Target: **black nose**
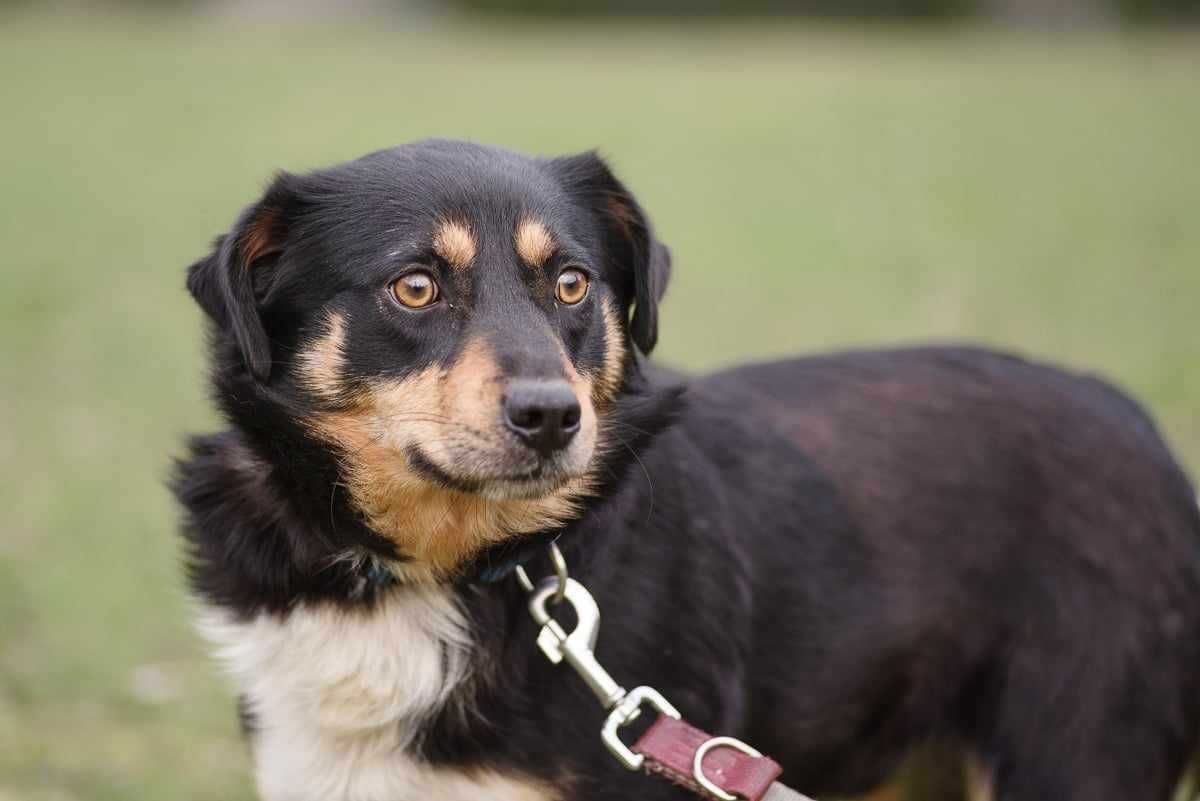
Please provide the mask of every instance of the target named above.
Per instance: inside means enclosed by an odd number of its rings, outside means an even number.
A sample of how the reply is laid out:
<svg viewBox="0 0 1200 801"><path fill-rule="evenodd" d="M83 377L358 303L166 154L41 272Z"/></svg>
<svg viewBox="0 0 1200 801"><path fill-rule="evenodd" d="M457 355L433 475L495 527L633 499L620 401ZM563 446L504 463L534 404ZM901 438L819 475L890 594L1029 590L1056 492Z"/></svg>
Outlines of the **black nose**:
<svg viewBox="0 0 1200 801"><path fill-rule="evenodd" d="M581 409L573 391L565 381L519 379L510 383L505 394L503 404L504 419L507 426L528 446L544 456L563 448L569 443L580 427Z"/></svg>

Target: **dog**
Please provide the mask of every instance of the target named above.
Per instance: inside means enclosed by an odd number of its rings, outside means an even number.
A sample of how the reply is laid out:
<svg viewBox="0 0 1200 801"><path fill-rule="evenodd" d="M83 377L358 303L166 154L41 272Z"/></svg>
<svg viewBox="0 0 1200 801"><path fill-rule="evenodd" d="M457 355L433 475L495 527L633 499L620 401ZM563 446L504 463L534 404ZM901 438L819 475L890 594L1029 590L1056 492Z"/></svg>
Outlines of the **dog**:
<svg viewBox="0 0 1200 801"><path fill-rule="evenodd" d="M578 677L544 659L514 568L549 576L552 540L604 612L596 657L620 683L655 687L699 728L740 738L781 762L787 783L817 797L870 792L922 743L958 742L979 767L977 789L1000 801L1168 799L1200 740L1200 517L1193 487L1145 412L1105 381L980 348L939 346L820 355L689 377L650 365L672 259L634 196L595 153L542 159L469 143L435 140L404 145L310 174L281 174L187 274L187 287L210 320L212 393L228 427L193 439L174 476L199 628L235 682L260 796L268 801L687 799L686 790L621 768L599 742L604 713Z"/></svg>

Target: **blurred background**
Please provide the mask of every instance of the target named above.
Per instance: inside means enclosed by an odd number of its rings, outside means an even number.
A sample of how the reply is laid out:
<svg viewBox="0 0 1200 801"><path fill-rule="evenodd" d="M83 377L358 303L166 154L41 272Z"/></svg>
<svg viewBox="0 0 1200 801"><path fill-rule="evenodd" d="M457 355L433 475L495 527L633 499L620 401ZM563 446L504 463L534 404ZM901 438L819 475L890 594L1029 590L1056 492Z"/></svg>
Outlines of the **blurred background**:
<svg viewBox="0 0 1200 801"><path fill-rule="evenodd" d="M183 271L278 169L303 170L429 134L475 139L546 155L599 147L642 200L676 255L659 358L694 370L798 351L914 341L977 340L1102 373L1126 385L1150 406L1188 466L1200 461L1200 0L516 0L285 2L281 0L43 5L6 0L0 9L0 801L95 799L250 799L250 779L229 692L188 628L173 507L163 482L186 433L218 426L204 393L201 316L183 290Z"/></svg>

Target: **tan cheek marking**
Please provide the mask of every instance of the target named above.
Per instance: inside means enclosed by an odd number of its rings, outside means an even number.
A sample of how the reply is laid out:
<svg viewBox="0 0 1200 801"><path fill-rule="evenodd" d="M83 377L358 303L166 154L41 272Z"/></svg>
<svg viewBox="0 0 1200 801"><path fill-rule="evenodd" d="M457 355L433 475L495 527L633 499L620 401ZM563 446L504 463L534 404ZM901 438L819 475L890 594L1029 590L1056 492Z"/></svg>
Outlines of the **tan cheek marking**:
<svg viewBox="0 0 1200 801"><path fill-rule="evenodd" d="M502 390L498 367L491 347L483 341L474 340L467 343L453 366L444 378L443 406L439 411L445 417L459 421L481 432L487 432L498 418Z"/></svg>
<svg viewBox="0 0 1200 801"><path fill-rule="evenodd" d="M404 474L409 472L401 459L398 465L390 454L397 451L402 453L409 440L436 434L435 423L428 412L438 406L436 399L439 371L431 369L398 381L376 383L366 390L355 395L344 408L315 415L308 421L311 429L323 439L340 447L343 465L351 467L356 474L364 471L379 475L388 474L393 478L401 477L398 467L404 467Z"/></svg>
<svg viewBox="0 0 1200 801"><path fill-rule="evenodd" d="M298 356L298 370L302 383L320 399L330 402L338 402L344 393L343 380L345 361L345 319L340 313L330 312L325 319L325 332L302 349Z"/></svg>
<svg viewBox="0 0 1200 801"><path fill-rule="evenodd" d="M458 221L442 221L436 226L433 237L433 246L435 253L456 269L464 269L473 261L476 255L476 242L470 229L465 223Z"/></svg>
<svg viewBox="0 0 1200 801"><path fill-rule="evenodd" d="M602 445L594 398L597 393L595 381L592 375L578 372L564 348L560 346L560 352L566 378L572 388L581 407L580 428L575 438L582 442L592 441L593 452L600 450Z"/></svg>
<svg viewBox="0 0 1200 801"><path fill-rule="evenodd" d="M618 312L609 298L605 298L602 303L605 344L605 354L601 370L596 382L597 397L601 403L610 401L618 394L623 378L626 355L625 345Z"/></svg>
<svg viewBox="0 0 1200 801"><path fill-rule="evenodd" d="M396 543L399 551L417 564L403 569L414 579L451 577L469 558L487 545L562 523L578 512L578 499L591 492L596 480L590 475L573 480L546 497L534 499L494 499L438 487L413 471L405 457L406 448L416 444L439 465L451 461L448 443L467 437L480 442L494 424L501 388L491 351L483 343L470 343L450 370L431 368L399 381L379 382L351 398L341 410L317 415L307 422L315 434L338 449L345 489L371 529ZM596 419L590 403L585 403L581 435L595 435ZM574 375L584 392L590 390L590 381Z"/></svg>
<svg viewBox="0 0 1200 801"><path fill-rule="evenodd" d="M555 241L543 223L534 219L526 218L519 223L514 234L514 243L518 255L526 264L540 268L553 254L556 248Z"/></svg>

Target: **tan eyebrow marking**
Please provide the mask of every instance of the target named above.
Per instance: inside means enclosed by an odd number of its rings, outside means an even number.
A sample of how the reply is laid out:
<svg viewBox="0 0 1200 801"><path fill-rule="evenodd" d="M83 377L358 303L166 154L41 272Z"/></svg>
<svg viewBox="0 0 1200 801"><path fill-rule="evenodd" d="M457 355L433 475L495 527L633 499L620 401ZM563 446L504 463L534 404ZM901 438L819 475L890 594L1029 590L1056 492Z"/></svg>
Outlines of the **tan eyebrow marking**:
<svg viewBox="0 0 1200 801"><path fill-rule="evenodd" d="M433 241L433 247L436 254L447 262L455 269L465 269L476 256L476 243L469 227L464 222L444 220L438 223L434 230Z"/></svg>
<svg viewBox="0 0 1200 801"><path fill-rule="evenodd" d="M532 266L541 267L553 254L556 248L556 244L553 238L543 223L535 219L525 218L518 225L514 233L514 241L517 253L524 262Z"/></svg>

